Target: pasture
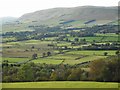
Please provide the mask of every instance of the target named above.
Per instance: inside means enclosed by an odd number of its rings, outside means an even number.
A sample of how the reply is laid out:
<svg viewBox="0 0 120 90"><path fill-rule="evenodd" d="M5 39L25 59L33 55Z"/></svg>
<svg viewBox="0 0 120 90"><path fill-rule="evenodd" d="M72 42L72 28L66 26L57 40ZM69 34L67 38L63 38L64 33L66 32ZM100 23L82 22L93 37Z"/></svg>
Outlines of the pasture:
<svg viewBox="0 0 120 90"><path fill-rule="evenodd" d="M111 42L118 41L118 36L117 35L113 36L109 36L105 35L106 36L99 35L95 35L97 36L89 37L79 37L79 39L86 39L86 41L91 42L95 41L98 42ZM76 37L69 37L70 40L74 41L74 38Z"/></svg>
<svg viewBox="0 0 120 90"><path fill-rule="evenodd" d="M29 60L29 58L1 58L4 60L8 60L10 62L8 63L12 63L23 62Z"/></svg>
<svg viewBox="0 0 120 90"><path fill-rule="evenodd" d="M111 55L115 55L115 50L111 50L105 51L107 50L95 51L91 50L93 51L83 50L81 51L73 51L67 52L63 54L58 54L47 57L42 57L44 58L38 57L39 58L31 61L35 63L39 63L43 64L41 63L50 64L60 64L60 63L73 65L75 64L79 64L79 63L91 61L100 59L108 57L106 56L104 56L104 52L107 52L109 57ZM19 58L21 57L3 57L3 60L7 60L10 62L8 63L13 63L24 62L29 60L32 58L23 57ZM32 54L31 55L32 57Z"/></svg>
<svg viewBox="0 0 120 90"><path fill-rule="evenodd" d="M76 50L78 48L82 48L80 47L85 46L81 44L79 45L71 46L71 42L63 41L56 41L54 40L58 37L48 37L50 38L46 38L43 40L29 40L13 42L9 42L3 43L2 48L3 46L3 60L8 60L10 64L11 63L14 63L23 62L27 61L31 59L33 54L36 53L38 56L38 58L34 60L32 60L32 62L37 63L54 64L60 64L60 63L73 65L75 64L79 64L79 63L91 61L96 60L103 58L105 58L112 55L115 55L116 50ZM96 33L95 36L91 37L79 37L79 41L81 39L86 39L87 42L88 43L84 45L90 45L94 40L99 44L99 43L103 43L117 41L118 35L117 35L113 33L101 34ZM64 50L61 51L64 53L60 54L60 50L55 49L51 46L48 46L48 44L52 44L58 46L58 47L62 47L67 46L69 48L73 48L74 50L66 50L69 52L67 52ZM41 58L44 52L45 53L47 52L51 52L52 55ZM73 40L77 37L70 37L68 33L67 35L69 40L70 39L71 41L75 41ZM106 56L104 56L105 51L106 52L109 54ZM12 38L8 38L8 40L10 39Z"/></svg>
<svg viewBox="0 0 120 90"><path fill-rule="evenodd" d="M75 81L61 81L63 82L58 81L55 81L51 82L26 82L12 83L2 83L2 87L5 88L118 88L118 83L103 82L89 82Z"/></svg>

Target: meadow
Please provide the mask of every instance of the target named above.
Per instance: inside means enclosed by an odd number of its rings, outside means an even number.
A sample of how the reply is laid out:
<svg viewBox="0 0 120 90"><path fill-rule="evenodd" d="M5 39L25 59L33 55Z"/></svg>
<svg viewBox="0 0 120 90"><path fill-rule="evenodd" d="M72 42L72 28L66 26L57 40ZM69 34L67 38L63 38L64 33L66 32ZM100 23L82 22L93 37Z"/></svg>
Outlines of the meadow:
<svg viewBox="0 0 120 90"><path fill-rule="evenodd" d="M48 82L50 81L46 82L26 82L12 83L3 83L2 86L4 88L108 88L108 89L109 90L109 88L114 88L118 88L118 83L113 83L107 82L103 83L105 82L90 82L76 81L61 81L63 82L58 81Z"/></svg>
<svg viewBox="0 0 120 90"><path fill-rule="evenodd" d="M81 50L83 51L73 51L67 52L64 54L58 54L47 57L42 58L40 57L34 60L31 61L35 63L39 63L43 64L41 63L52 64L61 64L59 63L74 65L74 64L78 64L84 62L91 61L99 59L106 58L107 56L104 56L104 52L107 52L108 54L108 56L114 55L115 55L115 50L111 50L105 51L107 50L96 51L90 50L92 51L85 50ZM3 60L8 60L10 64L11 63L15 63L27 61L31 59L32 58L26 58L28 57L24 58L26 57L20 57L20 56L18 57L3 57ZM18 53L16 54L18 55ZM32 57L32 54L31 55Z"/></svg>
<svg viewBox="0 0 120 90"><path fill-rule="evenodd" d="M56 54L60 51L58 50L54 50L53 47L48 46L48 44L54 44L60 47L67 46L69 48L71 48L76 49L81 47L85 45L70 46L72 45L71 44L70 42L62 41L55 41L57 37L52 37L48 38L45 38L45 40L28 40L24 41L10 42L3 43L2 48L3 46L3 60L8 60L10 64L11 63L15 63L27 61L31 59L33 54L36 53L38 54L38 58L32 61L32 62L37 63L55 64L61 64L59 63L68 64L72 64L70 65L78 64L84 62L96 60L101 58L105 58L112 55L115 55L116 50L68 50L68 52L65 52L63 49L64 54ZM85 44L88 45L94 40L99 43L99 42L101 43L110 42L116 41L118 37L119 36L113 33L103 34L96 33L94 37L81 37L78 39L87 39L85 40L89 43ZM41 58L43 53L49 51L53 54L51 56L47 57ZM69 33L67 38L73 41L77 37L69 37ZM106 52L109 54L106 56L104 56L104 52ZM101 40L103 41L101 42L100 42ZM31 47L35 46L34 47L34 48Z"/></svg>

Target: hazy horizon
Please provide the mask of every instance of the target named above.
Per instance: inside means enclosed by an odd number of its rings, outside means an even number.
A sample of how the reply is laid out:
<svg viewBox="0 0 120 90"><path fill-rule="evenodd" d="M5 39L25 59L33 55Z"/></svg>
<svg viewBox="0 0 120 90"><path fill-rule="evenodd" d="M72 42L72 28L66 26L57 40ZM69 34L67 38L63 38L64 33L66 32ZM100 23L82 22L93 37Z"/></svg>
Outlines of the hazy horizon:
<svg viewBox="0 0 120 90"><path fill-rule="evenodd" d="M1 14L0 13L0 18L5 17L17 17L15 18L22 16L24 14L34 12L40 10L55 8L64 8L62 7L67 8L71 7L86 6L100 6L105 7L118 6L118 4L119 0L94 0L91 1L87 0L68 0L70 1L66 0L67 1L63 0L65 1L61 0L28 0L30 1L26 0L2 0L0 4Z"/></svg>

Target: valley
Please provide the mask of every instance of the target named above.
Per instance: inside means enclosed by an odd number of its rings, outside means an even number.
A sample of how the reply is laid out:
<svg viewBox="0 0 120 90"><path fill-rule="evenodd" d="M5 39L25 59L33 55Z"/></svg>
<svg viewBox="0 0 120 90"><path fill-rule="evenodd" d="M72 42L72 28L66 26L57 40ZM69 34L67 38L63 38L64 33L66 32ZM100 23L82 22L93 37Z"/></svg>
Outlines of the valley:
<svg viewBox="0 0 120 90"><path fill-rule="evenodd" d="M120 33L118 28L119 26L119 20L117 20L117 11L116 7L106 7L82 6L84 7L64 8L57 8L38 11L31 13L25 14L19 18L14 21L6 22L3 25L3 30L0 34L2 36L2 40L0 46L1 50L0 51L2 60L1 61L3 71L2 72L3 78L2 76L3 82L3 88L33 88L35 87L40 88L61 88L59 87L66 88L81 88L85 87L92 88L118 88L118 81L120 80L119 75L117 71L120 69L119 64L120 66L119 59L120 53L119 48L120 44L119 39ZM53 85L56 84L56 86Z"/></svg>

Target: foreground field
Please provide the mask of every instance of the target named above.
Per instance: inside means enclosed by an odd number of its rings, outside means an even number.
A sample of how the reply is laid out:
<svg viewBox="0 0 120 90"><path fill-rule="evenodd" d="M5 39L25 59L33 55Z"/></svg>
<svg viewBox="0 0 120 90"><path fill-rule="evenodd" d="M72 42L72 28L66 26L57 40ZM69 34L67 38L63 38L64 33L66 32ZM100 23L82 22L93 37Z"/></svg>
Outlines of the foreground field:
<svg viewBox="0 0 120 90"><path fill-rule="evenodd" d="M71 81L72 82L68 81L61 82L57 81L59 82L33 82L19 83L3 83L2 86L4 88L118 88L118 83L111 83L97 82L85 82Z"/></svg>

